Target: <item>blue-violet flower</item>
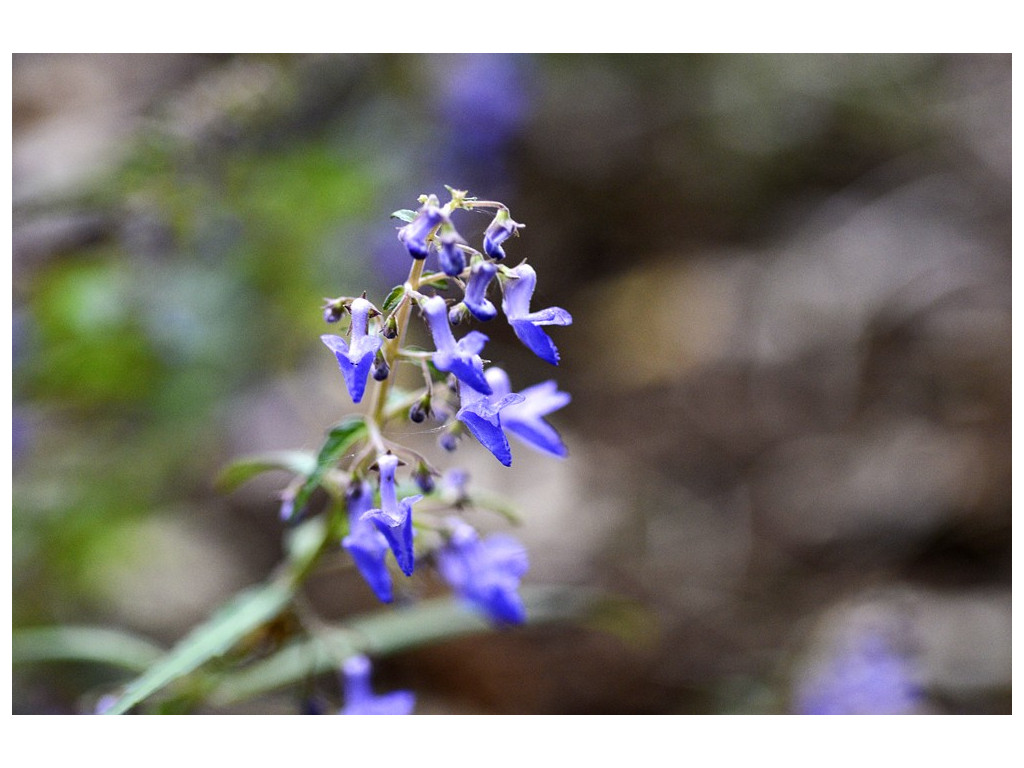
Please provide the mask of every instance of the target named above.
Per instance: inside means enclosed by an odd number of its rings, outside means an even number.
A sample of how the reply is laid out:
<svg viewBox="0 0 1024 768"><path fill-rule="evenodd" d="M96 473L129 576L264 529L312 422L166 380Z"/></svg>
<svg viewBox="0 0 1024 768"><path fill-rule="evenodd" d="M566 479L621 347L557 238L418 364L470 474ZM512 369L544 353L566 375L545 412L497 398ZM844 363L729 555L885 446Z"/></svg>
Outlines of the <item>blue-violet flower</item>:
<svg viewBox="0 0 1024 768"><path fill-rule="evenodd" d="M451 518L452 534L446 545L438 551L438 567L442 576L458 595L472 607L482 612L494 621L501 624L521 624L526 618L525 607L517 590L521 579L529 567L527 552L517 540L509 536L495 534L482 541L472 527L456 518Z"/></svg>
<svg viewBox="0 0 1024 768"><path fill-rule="evenodd" d="M349 533L342 541L342 545L350 554L363 577L380 600L385 603L390 603L393 599L391 576L385 561L389 546L387 538L380 532L372 521L362 517L373 508L373 493L369 482L363 481L349 489L346 497L350 524Z"/></svg>
<svg viewBox="0 0 1024 768"><path fill-rule="evenodd" d="M484 322L492 319L497 315L497 310L492 302L486 298L486 291L498 268L491 262L482 261L473 265L466 287L464 297L464 304L475 317Z"/></svg>
<svg viewBox="0 0 1024 768"><path fill-rule="evenodd" d="M507 439L502 429L502 421L500 415L502 410L524 400L522 395L510 393L507 389L503 392L485 395L470 389L461 393L461 407L455 417L464 423L477 440L486 448L505 466L511 466L511 450Z"/></svg>
<svg viewBox="0 0 1024 768"><path fill-rule="evenodd" d="M917 683L909 659L894 649L881 633L870 631L847 638L842 648L805 681L796 695L795 711L800 714L911 714L919 711L924 699L923 692Z"/></svg>
<svg viewBox="0 0 1024 768"><path fill-rule="evenodd" d="M382 339L377 335L367 335L369 313L373 308L371 303L363 298L356 298L351 302L350 311L352 316L351 329L351 337L348 343L341 337L330 334L321 335L321 340L335 355L346 382L347 387L354 403L359 403L364 393L368 376L376 353L382 343Z"/></svg>
<svg viewBox="0 0 1024 768"><path fill-rule="evenodd" d="M411 575L414 569L412 505L421 499L421 495L410 496L398 501L395 484L395 472L400 461L391 453L378 457L377 464L380 476L380 486L381 508L367 511L361 518L365 520L370 520L385 537L403 573L407 576Z"/></svg>
<svg viewBox="0 0 1024 768"><path fill-rule="evenodd" d="M442 270L445 274L453 277L461 274L465 268L465 256L459 245L466 243L451 224L446 222L440 231L439 238L440 242L439 261Z"/></svg>
<svg viewBox="0 0 1024 768"><path fill-rule="evenodd" d="M444 299L439 296L433 296L423 301L421 306L429 325L436 349L432 357L435 367L440 371L452 373L467 386L485 394L491 394L491 389L483 374L483 364L479 355L489 337L477 331L472 331L456 342L451 330Z"/></svg>
<svg viewBox="0 0 1024 768"><path fill-rule="evenodd" d="M544 360L554 365L558 365L559 353L549 336L537 326L550 325L568 326L572 324L572 318L569 312L559 307L552 307L534 312L530 312L530 303L536 284L536 272L532 267L524 263L509 271L511 278L503 280L503 297L502 308L515 333L528 348Z"/></svg>
<svg viewBox="0 0 1024 768"><path fill-rule="evenodd" d="M538 451L560 458L568 456L568 451L558 433L543 417L567 405L571 400L570 394L558 390L557 383L552 379L524 389L518 394L519 400L507 404L500 412L501 427ZM504 370L491 366L484 374L493 391L491 398L498 399L511 391L509 379Z"/></svg>
<svg viewBox="0 0 1024 768"><path fill-rule="evenodd" d="M345 660L342 668L345 692L345 706L339 711L340 715L409 715L415 706L415 697L411 691L397 691L379 696L373 694L370 682L371 665L369 659L362 655L354 655Z"/></svg>
<svg viewBox="0 0 1024 768"><path fill-rule="evenodd" d="M497 260L503 260L506 255L501 245L506 240L519 228L523 226L511 219L508 209L500 207L494 218L485 231L483 243L485 253L491 258Z"/></svg>
<svg viewBox="0 0 1024 768"><path fill-rule="evenodd" d="M436 198L432 198L421 207L413 220L398 230L398 238L406 247L411 256L415 259L425 259L429 253L428 249L427 240L430 234L445 218L443 211L436 204Z"/></svg>

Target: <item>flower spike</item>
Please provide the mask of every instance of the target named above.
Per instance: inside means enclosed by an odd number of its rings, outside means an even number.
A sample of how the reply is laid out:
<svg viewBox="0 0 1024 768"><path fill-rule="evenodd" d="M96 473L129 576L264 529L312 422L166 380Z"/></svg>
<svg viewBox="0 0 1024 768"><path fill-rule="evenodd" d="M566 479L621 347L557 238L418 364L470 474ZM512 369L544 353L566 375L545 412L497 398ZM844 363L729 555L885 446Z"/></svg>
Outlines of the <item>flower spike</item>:
<svg viewBox="0 0 1024 768"><path fill-rule="evenodd" d="M530 312L530 303L536 284L536 272L532 267L524 263L506 272L511 277L502 281L504 295L502 305L503 310L516 335L527 347L545 361L557 366L560 354L551 339L539 326L546 325L568 326L572 324L572 318L569 312L559 307L552 307L534 312Z"/></svg>
<svg viewBox="0 0 1024 768"><path fill-rule="evenodd" d="M376 353L382 343L382 339L376 335L368 335L368 320L370 312L374 310L372 304L364 298L356 298L351 302L350 311L352 316L351 337L348 343L341 337L331 334L323 334L320 339L335 355L346 382L347 387L354 403L360 403L365 390L367 378Z"/></svg>

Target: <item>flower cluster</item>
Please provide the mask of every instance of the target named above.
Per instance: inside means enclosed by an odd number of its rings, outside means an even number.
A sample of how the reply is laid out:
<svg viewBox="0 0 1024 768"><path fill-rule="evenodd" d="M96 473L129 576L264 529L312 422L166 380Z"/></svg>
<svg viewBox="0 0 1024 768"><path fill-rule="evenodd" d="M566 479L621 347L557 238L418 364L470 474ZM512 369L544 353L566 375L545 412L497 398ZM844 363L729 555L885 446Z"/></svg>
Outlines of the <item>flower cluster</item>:
<svg viewBox="0 0 1024 768"><path fill-rule="evenodd" d="M427 458L387 437L387 426L398 421L427 422L437 432L440 448L453 452L464 435L471 435L505 467L513 463L509 435L535 450L561 459L567 455L566 445L546 417L569 403L570 397L551 379L515 391L505 370L487 364L482 356L490 336L475 328L456 336L467 324L493 322L501 313L521 343L547 363L558 366L560 352L544 327L571 325L572 315L561 307L532 308L538 273L524 262L509 267L506 250L523 227L502 203L473 198L450 188L451 200L442 205L435 195L422 195L419 208L394 213L403 222L396 234L412 259L409 277L376 306L364 295L325 300L324 321L348 326L341 334L323 334L322 341L335 356L352 402L368 401L366 415L344 435L355 436L344 448L347 465L327 468L344 481L338 486L344 511L342 545L377 598L387 604L395 599L396 578L412 576L422 562L432 565L460 600L498 625L518 624L526 620L526 609L518 588L529 564L525 548L506 534L483 537L458 514L476 506L466 488L465 474L455 469L439 484L440 473ZM460 234L454 220L456 212L489 211L492 217L477 249ZM434 349L424 350L404 345L406 333L415 317L421 317ZM287 516L293 515L294 494L286 494Z"/></svg>

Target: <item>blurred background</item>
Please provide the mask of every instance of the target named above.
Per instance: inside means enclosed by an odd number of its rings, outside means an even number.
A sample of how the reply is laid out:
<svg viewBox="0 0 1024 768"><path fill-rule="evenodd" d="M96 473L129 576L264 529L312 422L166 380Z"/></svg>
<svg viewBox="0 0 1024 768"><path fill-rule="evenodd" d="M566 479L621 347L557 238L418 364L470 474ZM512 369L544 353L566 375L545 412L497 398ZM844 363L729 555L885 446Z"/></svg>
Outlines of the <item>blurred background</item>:
<svg viewBox="0 0 1024 768"><path fill-rule="evenodd" d="M500 713L768 713L830 711L1009 713L1011 704L1011 65L1010 55L18 55L13 58L13 618L16 628L61 623L111 625L170 645L238 589L264 579L282 555L277 493L288 478L271 474L225 496L213 487L217 471L238 453L319 446L324 428L352 408L334 360L320 345L322 298L368 290L378 299L409 270L389 214L449 185L507 203L526 229L505 247L512 265L527 257L540 276L534 305L568 308L575 325L551 330L563 362L554 370L519 346L507 328L492 329L488 355L511 371L517 388L555 376L573 403L552 417L571 450L564 463L537 456L517 443L510 471L469 441L447 460L468 468L474 484L506 493L521 510L532 566L525 582L598 588L625 599L599 621L531 627L451 641L379 660L376 687L415 689L421 712ZM14 712L71 712L124 676L95 664L61 663L14 668ZM374 606L370 592L350 573L326 573L308 586L340 614ZM298 712L299 697L286 692L253 703L249 711ZM476 240L488 221L469 218L459 230Z"/></svg>

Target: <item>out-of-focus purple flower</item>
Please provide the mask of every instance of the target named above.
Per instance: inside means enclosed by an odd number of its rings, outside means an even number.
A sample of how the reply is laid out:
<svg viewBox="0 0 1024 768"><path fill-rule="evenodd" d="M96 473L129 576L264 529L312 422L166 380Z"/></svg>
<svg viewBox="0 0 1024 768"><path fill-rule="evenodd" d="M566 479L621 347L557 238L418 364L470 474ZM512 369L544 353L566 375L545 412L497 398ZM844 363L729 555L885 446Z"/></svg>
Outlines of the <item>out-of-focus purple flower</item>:
<svg viewBox="0 0 1024 768"><path fill-rule="evenodd" d="M436 156L441 162L442 177L466 179L470 188L495 190L510 183L514 168L508 159L516 136L521 132L529 116L531 97L531 57L523 54L470 53L431 57L435 78L433 103L438 111L440 134Z"/></svg>
<svg viewBox="0 0 1024 768"><path fill-rule="evenodd" d="M810 675L800 687L795 698L795 711L800 714L911 714L919 711L923 700L923 693L916 681L913 668L908 658L895 650L881 633L869 632L852 636L836 653Z"/></svg>
<svg viewBox="0 0 1024 768"><path fill-rule="evenodd" d="M342 546L349 552L362 576L382 602L389 603L393 601L392 580L385 561L389 546L389 542L372 521L362 517L373 508L373 493L369 482L363 481L350 489L346 497L350 524L349 534L342 539Z"/></svg>
<svg viewBox="0 0 1024 768"><path fill-rule="evenodd" d="M483 241L484 252L491 258L497 260L503 260L506 255L501 245L506 240L519 228L523 226L511 219L508 209L500 208L494 218L485 231Z"/></svg>
<svg viewBox="0 0 1024 768"><path fill-rule="evenodd" d="M433 296L422 302L422 309L429 325L436 349L432 359L436 368L441 371L452 373L467 386L485 394L491 394L491 389L483 374L483 364L479 355L489 337L477 331L472 331L457 342L452 333L444 299L438 296Z"/></svg>
<svg viewBox="0 0 1024 768"><path fill-rule="evenodd" d="M398 458L391 453L379 457L377 461L380 477L381 508L368 511L361 518L371 521L385 538L393 553L402 572L407 576L412 574L415 562L413 548L412 505L421 499L421 495L410 496L398 501L395 484L395 472L399 464Z"/></svg>
<svg viewBox="0 0 1024 768"><path fill-rule="evenodd" d="M415 705L415 695L409 691L397 691L379 696L373 693L370 682L371 664L368 658L362 655L355 655L345 660L342 668L345 692L345 706L339 711L340 715L407 715L412 713Z"/></svg>
<svg viewBox="0 0 1024 768"><path fill-rule="evenodd" d="M460 598L499 624L521 624L526 618L525 607L518 592L520 581L528 569L529 563L525 548L513 537L495 534L482 541L472 527L456 518L451 518L452 534L446 545L438 551L438 566L442 576Z"/></svg>
<svg viewBox="0 0 1024 768"><path fill-rule="evenodd" d="M439 263L443 272L450 276L459 276L465 268L465 256L459 245L466 243L450 223L446 223L442 226L439 236L440 244L439 255Z"/></svg>
<svg viewBox="0 0 1024 768"><path fill-rule="evenodd" d="M508 404L501 410L500 417L501 427L538 451L561 458L568 455L567 449L556 430L544 420L545 416L565 406L572 400L568 393L559 391L555 381L549 380L527 388L518 393L519 400ZM510 380L504 370L492 366L484 374L493 390L492 398L498 398L511 392Z"/></svg>
<svg viewBox="0 0 1024 768"><path fill-rule="evenodd" d="M477 263L472 267L465 291L464 298L465 305L476 318L482 321L492 320L497 314L497 310L492 302L486 298L486 291L498 268L493 263L482 261Z"/></svg>
<svg viewBox="0 0 1024 768"><path fill-rule="evenodd" d="M465 390L461 395L462 406L456 414L456 418L463 422L478 441L486 448L505 466L511 466L511 449L502 428L501 411L516 403L521 403L524 399L522 395L513 394L508 391L487 395L471 390ZM488 383L492 382L490 376L486 376Z"/></svg>
<svg viewBox="0 0 1024 768"><path fill-rule="evenodd" d="M442 223L444 216L443 212L437 205L436 198L429 200L419 209L415 218L410 222L398 230L398 238L406 247L410 255L416 259L425 259L429 253L427 240L432 230Z"/></svg>
<svg viewBox="0 0 1024 768"><path fill-rule="evenodd" d="M559 353L551 339L539 326L546 325L568 326L572 324L572 318L569 312L559 307L552 307L534 312L530 312L530 303L536 284L536 272L527 264L521 264L510 271L513 277L502 280L503 290L502 308L515 333L524 344L542 359L554 365L558 365Z"/></svg>
<svg viewBox="0 0 1024 768"><path fill-rule="evenodd" d="M369 313L373 308L369 301L363 298L357 298L349 305L352 317L350 342L347 342L339 336L328 334L321 335L321 340L335 355L346 382L349 393L355 403L360 403L365 390L367 378L376 353L382 343L382 339L377 335L367 335Z"/></svg>

